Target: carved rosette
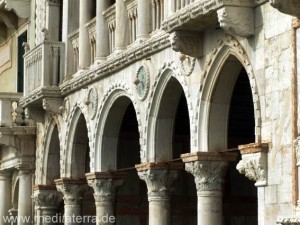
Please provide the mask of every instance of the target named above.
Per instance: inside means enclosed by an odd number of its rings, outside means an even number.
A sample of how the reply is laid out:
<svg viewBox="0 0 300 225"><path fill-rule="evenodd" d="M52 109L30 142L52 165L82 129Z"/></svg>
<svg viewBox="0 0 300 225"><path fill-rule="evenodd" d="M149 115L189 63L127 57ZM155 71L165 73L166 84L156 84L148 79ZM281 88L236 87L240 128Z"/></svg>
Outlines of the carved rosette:
<svg viewBox="0 0 300 225"><path fill-rule="evenodd" d="M56 209L58 208L62 200L62 196L58 191L54 190L35 190L33 195L32 198L35 203L36 206L45 208Z"/></svg>
<svg viewBox="0 0 300 225"><path fill-rule="evenodd" d="M149 201L162 200L169 200L170 196L170 192L172 191L172 185L178 175L178 171L177 170L173 170L163 169L162 170L156 169L148 169L150 170L140 171L138 173L139 177L146 182L147 187L148 191L148 197Z"/></svg>
<svg viewBox="0 0 300 225"><path fill-rule="evenodd" d="M232 6L224 6L217 11L219 23L220 23L220 26L227 34L240 36L243 37L249 37L254 35L254 9L250 7L246 7L238 6L240 7Z"/></svg>
<svg viewBox="0 0 300 225"><path fill-rule="evenodd" d="M96 174L91 173L86 175L87 177L88 185L93 188L94 192L94 194L95 202L97 206L102 205L113 204L117 190L124 182L124 179L121 177L115 177L112 175L105 173L94 173Z"/></svg>
<svg viewBox="0 0 300 225"><path fill-rule="evenodd" d="M222 189L224 181L224 177L228 166L228 162L226 161L212 161L209 160L205 161L199 161L189 162L185 164L185 168L187 172L191 173L194 176L197 190L198 194L199 194L204 191L222 191Z"/></svg>
<svg viewBox="0 0 300 225"><path fill-rule="evenodd" d="M148 94L150 85L150 73L149 68L145 65L141 65L143 66L140 66L136 74L136 76L134 81L135 87L136 85L136 90L138 97L141 101L145 100Z"/></svg>
<svg viewBox="0 0 300 225"><path fill-rule="evenodd" d="M181 73L185 75L186 76L187 76L191 75L195 67L196 60L197 59L183 54L180 57L181 65L180 63L181 67Z"/></svg>
<svg viewBox="0 0 300 225"><path fill-rule="evenodd" d="M63 198L65 205L80 205L82 201L84 193L89 189L88 185L86 183L60 182L56 182L56 186L57 190L63 194Z"/></svg>
<svg viewBox="0 0 300 225"><path fill-rule="evenodd" d="M283 13L298 17L300 17L300 1L298 0L269 0L272 7L273 7L279 11Z"/></svg>
<svg viewBox="0 0 300 225"><path fill-rule="evenodd" d="M252 144L240 146L239 146L242 156L242 160L238 163L237 168L238 172L242 174L243 174L249 179L256 182L255 186L259 187L268 185L267 184L267 158L268 144L266 143L256 143Z"/></svg>
<svg viewBox="0 0 300 225"><path fill-rule="evenodd" d="M200 58L203 54L202 34L197 32L176 31L172 33L171 32L170 39L171 45L174 51L196 58Z"/></svg>

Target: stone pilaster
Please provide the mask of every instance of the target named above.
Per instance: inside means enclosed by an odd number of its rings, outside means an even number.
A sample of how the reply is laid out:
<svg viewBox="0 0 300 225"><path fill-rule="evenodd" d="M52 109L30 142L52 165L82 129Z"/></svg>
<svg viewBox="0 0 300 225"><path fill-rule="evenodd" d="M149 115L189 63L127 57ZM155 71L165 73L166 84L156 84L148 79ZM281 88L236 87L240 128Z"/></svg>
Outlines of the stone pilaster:
<svg viewBox="0 0 300 225"><path fill-rule="evenodd" d="M146 182L147 187L148 191L149 211L149 225L155 225L159 224L164 225L171 225L171 208L170 203L171 191L172 185L178 175L178 171L177 170L182 168L182 164L180 165L172 164L174 165L166 164L158 164L151 163L138 165L136 167L139 177Z"/></svg>
<svg viewBox="0 0 300 225"><path fill-rule="evenodd" d="M77 219L76 220L77 216L82 216L81 212L83 196L86 191L88 190L88 186L85 179L74 179L62 178L64 179L55 180L55 182L57 190L63 194L63 198L65 206L64 205L65 213L65 218L69 218L65 220L65 225L70 225L81 224Z"/></svg>
<svg viewBox="0 0 300 225"><path fill-rule="evenodd" d="M149 38L151 31L151 1L138 1L138 4L137 9L138 13L137 35L137 39L145 39Z"/></svg>
<svg viewBox="0 0 300 225"><path fill-rule="evenodd" d="M12 190L11 183L11 172L7 171L0 171L0 200L1 198L0 205L0 225L9 225L9 223L5 222L2 218L6 216L9 216L9 210L11 207L11 188Z"/></svg>
<svg viewBox="0 0 300 225"><path fill-rule="evenodd" d="M114 174L106 172L99 172L97 173L92 173L86 174L89 186L93 188L96 207L97 225L104 225L115 224L115 215L114 211L115 205L115 198L116 192L118 187L122 185L124 180L124 174Z"/></svg>
<svg viewBox="0 0 300 225"><path fill-rule="evenodd" d="M31 197L32 193L32 179L33 171L25 168L19 168L19 185L18 206L18 217L21 218L30 218L31 221L33 221L32 206L32 201ZM18 225L28 225L28 223L24 220L20 219L19 221L18 219Z"/></svg>
<svg viewBox="0 0 300 225"><path fill-rule="evenodd" d="M224 181L224 177L228 166L228 162L235 159L237 155L227 154L223 154L211 152L198 152L181 155L182 159L185 164L186 171L190 173L194 176L197 190L198 200L198 225L203 224L209 225L222 224L222 189Z"/></svg>
<svg viewBox="0 0 300 225"><path fill-rule="evenodd" d="M36 214L37 216L36 221L37 225L53 225L55 224L53 220L54 216L58 213L59 206L62 201L62 194L57 191L55 186L51 185L47 186L40 185L38 186L34 186L34 192L32 197L35 204Z"/></svg>

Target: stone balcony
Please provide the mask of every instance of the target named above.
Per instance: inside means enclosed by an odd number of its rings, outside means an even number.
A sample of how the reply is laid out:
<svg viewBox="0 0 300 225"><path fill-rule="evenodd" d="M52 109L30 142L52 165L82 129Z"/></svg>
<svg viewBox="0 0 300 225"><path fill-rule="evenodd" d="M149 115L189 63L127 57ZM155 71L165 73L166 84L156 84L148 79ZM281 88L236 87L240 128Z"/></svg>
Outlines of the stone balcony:
<svg viewBox="0 0 300 225"><path fill-rule="evenodd" d="M64 43L58 42L51 42L45 41L29 51L27 50L24 56L24 97L20 101L21 106L28 108L31 113L36 114L32 111L38 111L44 108L44 110L50 101L52 102L60 99L61 95L59 85L63 81L64 77L64 70L65 50ZM31 117L39 122L39 119L35 118L36 116Z"/></svg>

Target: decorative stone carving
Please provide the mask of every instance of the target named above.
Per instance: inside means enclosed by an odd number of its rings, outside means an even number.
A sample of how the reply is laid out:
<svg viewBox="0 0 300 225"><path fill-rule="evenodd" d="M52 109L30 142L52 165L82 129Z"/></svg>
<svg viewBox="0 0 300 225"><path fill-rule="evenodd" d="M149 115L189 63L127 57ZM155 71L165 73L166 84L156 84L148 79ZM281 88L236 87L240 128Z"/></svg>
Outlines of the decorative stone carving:
<svg viewBox="0 0 300 225"><path fill-rule="evenodd" d="M300 165L300 137L299 137L295 140L294 144L295 146L296 156L296 161L298 168Z"/></svg>
<svg viewBox="0 0 300 225"><path fill-rule="evenodd" d="M142 65L138 70L136 75L136 79L135 79L134 83L136 86L137 95L142 102L147 96L149 91L150 81L150 73L148 68L146 65Z"/></svg>
<svg viewBox="0 0 300 225"><path fill-rule="evenodd" d="M62 195L56 190L35 190L33 196L32 196L34 203L35 201L36 206L42 207L53 208L58 208L62 200Z"/></svg>
<svg viewBox="0 0 300 225"><path fill-rule="evenodd" d="M193 32L180 31L176 31L172 33L171 32L170 39L171 45L174 51L183 53L183 54L191 56L192 57L199 58L203 55L202 37L201 33Z"/></svg>
<svg viewBox="0 0 300 225"><path fill-rule="evenodd" d="M254 35L254 9L250 7L246 7L238 6L240 7L232 6L225 6L217 10L218 18L221 28L224 29L227 34L240 36L243 37L249 37Z"/></svg>
<svg viewBox="0 0 300 225"><path fill-rule="evenodd" d="M14 11L17 15L19 17L25 19L29 17L30 13L30 0L5 0L5 8L10 11Z"/></svg>
<svg viewBox="0 0 300 225"><path fill-rule="evenodd" d="M47 98L43 99L43 109L50 113L55 115L58 114L62 114L60 106L61 107L63 104L63 100L60 98Z"/></svg>
<svg viewBox="0 0 300 225"><path fill-rule="evenodd" d="M256 181L255 186L259 187L267 185L267 157L268 145L267 143L263 143L259 144L255 143L253 144L239 146L242 156L242 160L238 163L237 168L237 170L251 180Z"/></svg>
<svg viewBox="0 0 300 225"><path fill-rule="evenodd" d="M181 65L180 63L181 67L181 70L182 74L186 75L184 76L190 76L193 71L195 67L196 59L197 58L190 57L186 55L182 54L180 57Z"/></svg>
<svg viewBox="0 0 300 225"><path fill-rule="evenodd" d="M277 224L286 225L300 225L300 217L279 217L276 222Z"/></svg>
<svg viewBox="0 0 300 225"><path fill-rule="evenodd" d="M228 163L229 162L223 161L196 161L194 162L190 162L185 164L185 168L187 172L191 173L195 177L195 181L198 194L199 193L203 191L222 191L222 187L224 182L224 177L227 169Z"/></svg>
<svg viewBox="0 0 300 225"><path fill-rule="evenodd" d="M89 187L88 186L84 180L83 180L62 179L58 180L55 180L57 190L63 194L63 198L65 205L77 205L81 204L83 197L84 192L86 192L87 191Z"/></svg>
<svg viewBox="0 0 300 225"><path fill-rule="evenodd" d="M106 202L113 202L115 199L115 194L117 190L117 188L123 184L124 183L123 174L117 175L105 172L101 172L99 173L94 173L86 174L88 185L93 188L94 192L94 196L96 204L97 205L106 204Z"/></svg>
<svg viewBox="0 0 300 225"><path fill-rule="evenodd" d="M276 8L277 9L281 12L287 14L298 17L300 17L300 2L297 0L269 0L272 7Z"/></svg>
<svg viewBox="0 0 300 225"><path fill-rule="evenodd" d="M88 108L88 112L91 120L95 118L98 106L98 93L96 88L95 87L91 87L88 91L87 97L85 103L86 104Z"/></svg>
<svg viewBox="0 0 300 225"><path fill-rule="evenodd" d="M31 119L37 122L41 122L41 124L44 120L44 111L39 108L31 106L27 106L29 107L26 107L24 112L25 114L25 118L29 120L30 119Z"/></svg>

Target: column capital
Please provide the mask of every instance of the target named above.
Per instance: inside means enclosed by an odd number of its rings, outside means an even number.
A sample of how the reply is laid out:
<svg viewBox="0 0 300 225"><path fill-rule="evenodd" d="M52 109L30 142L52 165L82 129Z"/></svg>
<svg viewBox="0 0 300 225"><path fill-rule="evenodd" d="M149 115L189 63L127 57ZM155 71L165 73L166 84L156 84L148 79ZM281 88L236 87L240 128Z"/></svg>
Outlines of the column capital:
<svg viewBox="0 0 300 225"><path fill-rule="evenodd" d="M57 209L59 206L62 200L62 194L57 191L55 185L40 185L38 186L34 186L34 192L32 198L36 205L36 206L49 209Z"/></svg>
<svg viewBox="0 0 300 225"><path fill-rule="evenodd" d="M174 182L178 175L178 169L179 169L183 168L182 164L178 164L152 163L148 163L146 164L135 165L138 172L139 178L145 181L148 189L148 197L149 201L153 201L157 200L166 199L168 200L170 198L170 194L173 182Z"/></svg>
<svg viewBox="0 0 300 225"><path fill-rule="evenodd" d="M267 185L267 162L268 148L268 143L252 143L250 144L245 145L241 145L240 144L239 149L242 155L242 160L238 163L237 168L237 170L251 180L256 181L255 186L260 187L258 186L263 186Z"/></svg>
<svg viewBox="0 0 300 225"><path fill-rule="evenodd" d="M87 184L86 179L75 179L67 178L63 178L61 179L55 180L55 182L57 190L63 194L63 198L65 205L78 205L82 202L84 191L85 193L88 189L89 188Z"/></svg>
<svg viewBox="0 0 300 225"><path fill-rule="evenodd" d="M115 200L115 194L117 190L117 188L121 186L124 182L124 178L125 174L123 173L98 172L94 172L96 173L90 173L86 174L87 181L89 186L93 188L94 192L94 196L96 204L97 205L101 204L104 205L108 202L109 204Z"/></svg>
<svg viewBox="0 0 300 225"><path fill-rule="evenodd" d="M189 153L181 155L183 162L185 162L185 167L186 171L190 173L194 176L198 195L202 195L204 193L211 195L211 194L216 193L221 196L222 187L224 182L224 177L230 160L231 161L235 161L238 154L232 153L206 152L195 152L193 153Z"/></svg>

